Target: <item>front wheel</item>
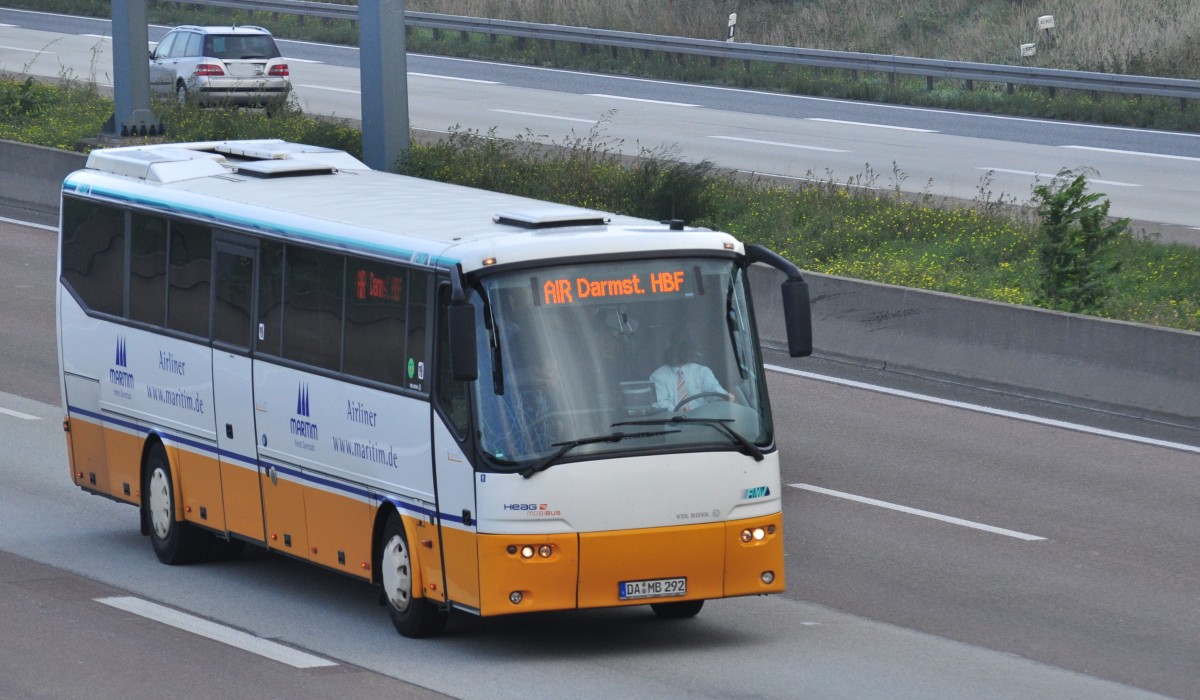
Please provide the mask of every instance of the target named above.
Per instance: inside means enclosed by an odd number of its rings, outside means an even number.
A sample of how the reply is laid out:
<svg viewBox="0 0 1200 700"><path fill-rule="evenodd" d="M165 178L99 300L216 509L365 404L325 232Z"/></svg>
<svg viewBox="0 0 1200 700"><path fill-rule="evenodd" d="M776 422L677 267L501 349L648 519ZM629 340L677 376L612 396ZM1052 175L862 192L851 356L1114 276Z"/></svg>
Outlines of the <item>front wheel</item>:
<svg viewBox="0 0 1200 700"><path fill-rule="evenodd" d="M651 604L651 608L657 617L665 619L680 619L694 617L700 612L704 604L704 600L689 600L669 603L655 603Z"/></svg>
<svg viewBox="0 0 1200 700"><path fill-rule="evenodd" d="M413 586L415 578L413 560L400 517L395 513L391 513L386 522L381 540L380 560L382 589L392 622L402 636L413 638L436 636L445 628L449 613L438 608L436 604L423 597L415 597Z"/></svg>

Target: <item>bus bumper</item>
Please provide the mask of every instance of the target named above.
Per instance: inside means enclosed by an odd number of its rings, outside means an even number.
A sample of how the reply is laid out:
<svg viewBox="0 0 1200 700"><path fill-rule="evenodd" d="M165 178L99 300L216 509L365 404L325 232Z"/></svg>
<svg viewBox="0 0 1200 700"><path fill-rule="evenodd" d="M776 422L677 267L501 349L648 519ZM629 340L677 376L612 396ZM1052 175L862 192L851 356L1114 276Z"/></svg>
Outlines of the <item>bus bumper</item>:
<svg viewBox="0 0 1200 700"><path fill-rule="evenodd" d="M537 611L609 607L775 593L785 590L781 512L769 516L731 522L593 533L530 536L480 535L481 614L485 616Z"/></svg>

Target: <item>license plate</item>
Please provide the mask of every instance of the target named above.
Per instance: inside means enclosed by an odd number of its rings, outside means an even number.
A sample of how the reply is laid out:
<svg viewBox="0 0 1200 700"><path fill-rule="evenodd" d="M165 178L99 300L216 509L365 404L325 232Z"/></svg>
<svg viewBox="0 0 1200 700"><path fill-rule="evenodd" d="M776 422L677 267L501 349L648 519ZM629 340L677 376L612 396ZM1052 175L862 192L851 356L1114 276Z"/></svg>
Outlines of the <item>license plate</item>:
<svg viewBox="0 0 1200 700"><path fill-rule="evenodd" d="M669 578L619 582L619 600L665 597L682 596L687 595L687 580L684 576L677 578Z"/></svg>

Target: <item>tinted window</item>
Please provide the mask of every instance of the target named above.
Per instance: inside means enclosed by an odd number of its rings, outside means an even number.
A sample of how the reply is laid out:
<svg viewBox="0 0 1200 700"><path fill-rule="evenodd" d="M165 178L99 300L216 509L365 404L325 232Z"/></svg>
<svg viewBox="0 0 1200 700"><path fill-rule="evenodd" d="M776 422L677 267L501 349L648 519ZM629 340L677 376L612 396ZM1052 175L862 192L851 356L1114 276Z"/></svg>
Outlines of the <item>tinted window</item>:
<svg viewBox="0 0 1200 700"><path fill-rule="evenodd" d="M63 278L89 309L115 315L123 315L124 279L124 241L125 217L121 210L68 198L63 200L62 256Z"/></svg>
<svg viewBox="0 0 1200 700"><path fill-rule="evenodd" d="M287 250L284 299L283 356L292 360L332 370L340 370L342 328L342 308L344 263L342 256L297 247L289 246Z"/></svg>
<svg viewBox="0 0 1200 700"><path fill-rule="evenodd" d="M224 60L231 59L262 58L275 58L281 56L277 47L271 36L266 35L206 35L204 43L204 55Z"/></svg>
<svg viewBox="0 0 1200 700"><path fill-rule="evenodd" d="M165 323L167 284L167 219L136 213L131 213L130 238L129 318L159 326Z"/></svg>
<svg viewBox="0 0 1200 700"><path fill-rule="evenodd" d="M168 313L167 328L205 337L209 335L209 315L211 230L198 225L172 221L170 227Z"/></svg>
<svg viewBox="0 0 1200 700"><path fill-rule="evenodd" d="M251 337L251 319L253 296L254 251L241 249L224 249L219 244L216 252L213 339L242 348L249 348Z"/></svg>
<svg viewBox="0 0 1200 700"><path fill-rule="evenodd" d="M410 276L407 354L406 370L407 374L407 387L423 391L427 387L428 369L426 362L427 332L427 315L429 274L422 271L413 271Z"/></svg>
<svg viewBox="0 0 1200 700"><path fill-rule="evenodd" d="M405 385L405 332L409 295L407 270L396 266L352 259L347 279L344 357L343 371L361 377L400 386Z"/></svg>
<svg viewBox="0 0 1200 700"><path fill-rule="evenodd" d="M259 287L257 341L256 347L259 352L280 356L282 341L281 327L283 304L283 280L284 246L277 242L263 241L260 246L259 255Z"/></svg>
<svg viewBox="0 0 1200 700"><path fill-rule="evenodd" d="M451 291L449 285L443 285L439 288L438 299L438 328L436 352L437 356L437 379L435 391L439 408L451 426L455 428L460 436L468 434L469 420L466 383L453 380L451 375L450 358L450 348L448 335L447 312Z"/></svg>

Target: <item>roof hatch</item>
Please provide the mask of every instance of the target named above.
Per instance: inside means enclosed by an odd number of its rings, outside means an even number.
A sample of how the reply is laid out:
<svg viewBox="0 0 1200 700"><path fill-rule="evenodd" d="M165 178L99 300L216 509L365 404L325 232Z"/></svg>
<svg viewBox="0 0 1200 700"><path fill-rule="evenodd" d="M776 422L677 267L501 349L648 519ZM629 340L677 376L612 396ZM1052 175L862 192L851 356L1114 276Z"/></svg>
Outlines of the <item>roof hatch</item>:
<svg viewBox="0 0 1200 700"><path fill-rule="evenodd" d="M610 221L602 213L574 207L559 206L506 211L497 213L493 218L494 223L529 229L540 229L576 226L605 225Z"/></svg>

